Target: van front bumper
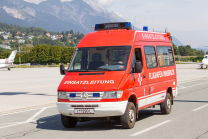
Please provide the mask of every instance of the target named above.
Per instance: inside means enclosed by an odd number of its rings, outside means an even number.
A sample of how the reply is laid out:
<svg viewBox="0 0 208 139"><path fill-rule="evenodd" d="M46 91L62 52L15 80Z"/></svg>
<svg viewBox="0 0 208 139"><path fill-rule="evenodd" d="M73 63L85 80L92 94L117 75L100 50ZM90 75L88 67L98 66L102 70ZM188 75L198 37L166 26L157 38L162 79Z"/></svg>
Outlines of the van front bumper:
<svg viewBox="0 0 208 139"><path fill-rule="evenodd" d="M62 115L76 117L104 117L115 116L119 116L123 115L126 109L126 108L128 101L121 101L117 102L92 102L86 103L62 102L57 102L57 108L58 110ZM94 108L94 114L75 114L75 108ZM79 105L83 106L87 105L98 106L96 107L71 107L74 106L81 106Z"/></svg>

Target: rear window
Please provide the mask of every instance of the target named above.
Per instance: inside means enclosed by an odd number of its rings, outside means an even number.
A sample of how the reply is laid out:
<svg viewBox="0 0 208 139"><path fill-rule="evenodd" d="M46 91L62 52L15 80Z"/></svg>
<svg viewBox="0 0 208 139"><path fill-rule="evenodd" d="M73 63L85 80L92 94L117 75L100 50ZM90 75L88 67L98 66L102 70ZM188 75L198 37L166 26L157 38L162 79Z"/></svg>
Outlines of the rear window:
<svg viewBox="0 0 208 139"><path fill-rule="evenodd" d="M174 61L173 54L171 46L158 46L156 47L157 51L157 52L159 64L160 67L166 66L170 66L174 65Z"/></svg>

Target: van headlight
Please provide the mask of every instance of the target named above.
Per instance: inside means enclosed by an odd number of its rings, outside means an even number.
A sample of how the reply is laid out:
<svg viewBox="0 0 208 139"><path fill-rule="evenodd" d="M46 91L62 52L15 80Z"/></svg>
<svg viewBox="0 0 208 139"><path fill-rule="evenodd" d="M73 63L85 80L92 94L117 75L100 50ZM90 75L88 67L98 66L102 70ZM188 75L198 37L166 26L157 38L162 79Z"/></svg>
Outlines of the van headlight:
<svg viewBox="0 0 208 139"><path fill-rule="evenodd" d="M105 91L103 97L104 98L121 98L123 94L123 90L119 90L121 91Z"/></svg>
<svg viewBox="0 0 208 139"><path fill-rule="evenodd" d="M68 96L67 92L58 92L58 99L69 99L69 94Z"/></svg>

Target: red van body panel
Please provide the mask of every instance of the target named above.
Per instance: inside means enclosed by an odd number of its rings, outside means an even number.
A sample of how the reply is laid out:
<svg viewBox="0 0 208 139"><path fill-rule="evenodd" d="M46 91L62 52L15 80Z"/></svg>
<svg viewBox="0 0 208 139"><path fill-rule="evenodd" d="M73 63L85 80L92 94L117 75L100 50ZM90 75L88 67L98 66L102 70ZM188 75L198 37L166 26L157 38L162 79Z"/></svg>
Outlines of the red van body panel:
<svg viewBox="0 0 208 139"><path fill-rule="evenodd" d="M140 110L161 103L165 100L167 92L171 93L172 97L175 98L177 94L177 89L176 68L175 59L173 65L169 66L159 66L159 62L155 68L147 68L147 59L144 48L149 45L155 49L156 61L158 62L157 46L163 47L171 47L174 59L174 53L170 37L166 37L166 33L160 33L130 30L120 29L122 30L108 30L100 31L89 33L82 39L77 48L95 47L112 46L131 46L131 49L126 70L122 71L107 71L85 72L67 72L60 84L58 88L58 92L71 92L75 93L92 92L118 91L123 90L122 98L114 98L108 99L104 98L99 100L80 100L58 99L57 105L60 112L64 115L69 116L69 114L75 117L96 117L115 116L119 116L123 114L126 108L127 102L131 100L136 105L138 105L138 110ZM143 66L142 73L131 73L132 67L131 69L132 60L134 53L135 49L141 50ZM75 114L72 105L84 106L86 104L97 104L99 108L95 107L95 115ZM119 107L119 110L114 107ZM96 116L96 111L99 113ZM106 107L103 105L108 104ZM101 75L93 74L97 73ZM120 103L117 105L116 103Z"/></svg>

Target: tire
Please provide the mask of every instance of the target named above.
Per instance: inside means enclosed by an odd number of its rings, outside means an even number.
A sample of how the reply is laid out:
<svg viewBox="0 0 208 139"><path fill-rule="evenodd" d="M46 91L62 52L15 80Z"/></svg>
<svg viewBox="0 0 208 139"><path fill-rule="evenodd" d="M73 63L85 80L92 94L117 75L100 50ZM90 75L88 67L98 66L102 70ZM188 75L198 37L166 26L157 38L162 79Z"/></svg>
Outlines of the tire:
<svg viewBox="0 0 208 139"><path fill-rule="evenodd" d="M72 117L61 115L61 117L62 125L66 128L74 128L76 126L77 122L77 118L73 117Z"/></svg>
<svg viewBox="0 0 208 139"><path fill-rule="evenodd" d="M161 113L164 114L169 114L171 111L172 106L172 102L170 93L167 93L166 96L165 101L160 104Z"/></svg>
<svg viewBox="0 0 208 139"><path fill-rule="evenodd" d="M128 102L125 112L121 117L121 124L123 128L130 129L134 127L136 119L136 110L135 106L132 102Z"/></svg>

